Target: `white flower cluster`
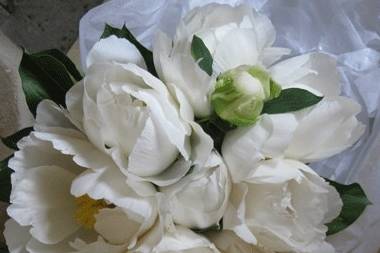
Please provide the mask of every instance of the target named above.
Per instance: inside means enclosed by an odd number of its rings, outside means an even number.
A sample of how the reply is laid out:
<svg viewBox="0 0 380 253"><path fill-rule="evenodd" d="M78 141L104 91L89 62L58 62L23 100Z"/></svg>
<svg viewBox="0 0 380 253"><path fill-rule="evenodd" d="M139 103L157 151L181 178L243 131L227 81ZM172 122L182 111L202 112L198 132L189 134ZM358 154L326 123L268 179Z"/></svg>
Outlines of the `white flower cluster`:
<svg viewBox="0 0 380 253"><path fill-rule="evenodd" d="M333 253L335 249L325 241L327 229L325 225L339 215L343 203L336 190L306 165L337 154L355 143L363 133L365 127L355 118L361 109L357 102L341 96L335 60L327 54L312 53L282 60L289 53L289 49L272 47L275 40L275 30L268 18L243 5L236 7L212 4L191 11L180 23L173 40L163 33L158 33L153 48L154 63L160 80L148 72L143 58L137 48L127 40L113 36L100 40L88 54L86 76L66 94L67 110L46 99L39 104L34 131L18 143L19 149L8 165L13 169L11 201L8 213L11 218L6 225L5 237L11 253L91 253L168 253L179 252L216 253L289 252L302 253ZM297 87L324 99L302 110L274 114L262 113L264 103L278 96L280 91ZM216 112L219 118L236 125L227 131L219 148L215 148L213 136L202 126L202 120L214 117ZM210 74L202 66L204 59L194 59L193 41L197 37L206 47L212 60Z"/></svg>

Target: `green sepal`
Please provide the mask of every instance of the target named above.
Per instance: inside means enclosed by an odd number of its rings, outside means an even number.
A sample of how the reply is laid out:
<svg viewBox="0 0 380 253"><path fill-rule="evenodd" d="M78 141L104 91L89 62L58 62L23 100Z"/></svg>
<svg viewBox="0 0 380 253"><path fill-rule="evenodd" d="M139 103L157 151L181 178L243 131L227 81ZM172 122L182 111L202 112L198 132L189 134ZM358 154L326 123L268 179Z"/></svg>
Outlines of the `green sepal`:
<svg viewBox="0 0 380 253"><path fill-rule="evenodd" d="M12 189L11 180L11 174L14 172L8 167L8 163L12 156L11 156L0 162L0 201L4 202L9 203L11 190Z"/></svg>
<svg viewBox="0 0 380 253"><path fill-rule="evenodd" d="M307 108L316 104L320 102L323 98L315 95L307 90L296 88L290 88L282 90L278 97L271 100L265 102L264 107L261 113L274 114L284 113L291 112L301 110Z"/></svg>
<svg viewBox="0 0 380 253"><path fill-rule="evenodd" d="M269 100L271 100L280 96L282 89L280 85L276 83L272 78L270 81L270 93Z"/></svg>
<svg viewBox="0 0 380 253"><path fill-rule="evenodd" d="M157 77L158 76L154 65L153 54L152 52L139 42L126 26L125 24L121 29L113 27L107 24L106 23L103 33L101 37L102 39L114 35L119 38L123 38L126 39L136 47L142 56L144 60L148 70L151 74Z"/></svg>
<svg viewBox="0 0 380 253"><path fill-rule="evenodd" d="M27 127L29 128L25 128L9 136L2 138L1 139L4 145L5 145L9 148L14 150L18 150L17 143L24 137L30 134L30 132L34 129L31 127Z"/></svg>
<svg viewBox="0 0 380 253"><path fill-rule="evenodd" d="M192 56L196 62L198 62L199 67L203 70L210 76L212 75L213 71L212 64L213 66L213 60L212 56L210 52L200 37L194 35L191 44L191 52Z"/></svg>
<svg viewBox="0 0 380 253"><path fill-rule="evenodd" d="M37 105L44 99L50 99L60 105L65 106L65 94L74 84L74 80L80 80L81 78L79 71L77 71L74 64L70 60L57 50L49 50L34 54L29 54L24 52L19 68L19 72L22 82L22 87L26 98L27 104L32 114L36 116Z"/></svg>
<svg viewBox="0 0 380 253"><path fill-rule="evenodd" d="M340 215L331 222L326 224L328 228L327 235L331 235L343 230L355 222L365 210L367 206L371 204L362 188L358 183L354 183L349 185L345 185L326 179L338 192L343 202L343 206Z"/></svg>

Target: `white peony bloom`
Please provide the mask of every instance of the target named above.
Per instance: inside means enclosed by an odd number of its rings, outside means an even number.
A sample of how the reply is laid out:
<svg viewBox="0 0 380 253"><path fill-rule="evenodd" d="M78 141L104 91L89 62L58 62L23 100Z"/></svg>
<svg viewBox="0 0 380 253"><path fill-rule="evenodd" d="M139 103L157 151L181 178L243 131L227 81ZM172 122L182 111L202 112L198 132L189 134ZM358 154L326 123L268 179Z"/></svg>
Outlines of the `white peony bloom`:
<svg viewBox="0 0 380 253"><path fill-rule="evenodd" d="M159 186L165 186L176 182L188 172L192 163L203 163L212 148L212 139L193 121L193 116L182 117L178 101L170 95L165 85L158 79L145 70L129 62L139 63L135 53L127 53L131 45L127 40L111 36L98 42L89 54L87 73L83 81L72 88L67 94L67 104L70 118L87 136L98 149L110 155L130 181L140 182L151 182ZM186 160L185 166L178 166L178 161ZM124 48L118 56L113 52L120 48Z"/></svg>
<svg viewBox="0 0 380 253"><path fill-rule="evenodd" d="M222 149L222 153L230 170L233 180L237 182L242 179L262 160L279 157L284 157L299 160L305 162L312 162L324 159L339 153L351 146L358 140L365 130L363 124L357 120L356 116L361 110L360 105L353 100L345 97L339 96L340 90L335 60L327 55L319 53L313 53L292 58L274 65L270 70L272 77L283 89L290 88L300 88L308 90L317 95L325 97L319 103L311 107L295 112L279 114L263 115L254 126L243 128L238 128L228 133L225 138Z"/></svg>
<svg viewBox="0 0 380 253"><path fill-rule="evenodd" d="M275 40L275 30L269 19L265 16L258 13L250 7L245 5L235 7L213 3L190 11L178 26L173 41L164 34L160 32L154 44L154 58L156 67L161 79L180 88L189 100L196 116L205 117L211 113L211 107L209 97L214 88L216 76L226 71L245 65L256 66L254 65L268 66L290 51L286 49L272 47ZM198 66L191 53L191 43L194 35L198 36L204 43L213 58L213 74L210 76Z"/></svg>
<svg viewBox="0 0 380 253"><path fill-rule="evenodd" d="M231 203L224 217L224 224L226 229L231 229L244 240L250 243L257 243L270 250L278 252L314 253L324 252L334 253L334 248L325 241L327 228L324 224L329 222L339 215L342 206L342 202L337 191L320 177L309 167L295 160L269 160L263 162L247 176L244 182L234 185L231 195Z"/></svg>
<svg viewBox="0 0 380 253"><path fill-rule="evenodd" d="M169 211L175 223L187 227L197 229L205 229L217 225L221 219L226 209L231 188L231 185L227 168L219 155L213 152L204 166L197 166L193 167L192 172L176 184L166 187L160 189L166 196L168 200Z"/></svg>
<svg viewBox="0 0 380 253"><path fill-rule="evenodd" d="M5 236L13 253L21 249L29 253L46 252L72 252L77 249L70 243L77 239L88 241L95 241L97 236L101 236L115 245L134 246L138 237L144 233L154 224L157 214L155 199L139 197L126 183L126 178L117 168L109 157L99 151L78 132L57 106L52 101L43 101L38 105L35 131L18 143L19 150L9 162L9 166L15 171L12 175L12 189L8 214L13 219L8 222ZM22 243L17 244L12 240L19 236L17 231L24 231ZM95 164L107 167L107 172L95 166L90 171L83 167L91 167ZM65 142L63 136L68 140L76 140L76 142Z"/></svg>

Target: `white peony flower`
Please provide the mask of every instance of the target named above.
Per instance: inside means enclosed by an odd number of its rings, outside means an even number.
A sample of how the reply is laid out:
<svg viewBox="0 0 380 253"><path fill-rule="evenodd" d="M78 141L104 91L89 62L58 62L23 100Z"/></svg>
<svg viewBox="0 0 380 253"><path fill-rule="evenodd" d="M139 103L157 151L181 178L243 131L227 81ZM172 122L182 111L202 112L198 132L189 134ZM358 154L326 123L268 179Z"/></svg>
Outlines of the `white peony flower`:
<svg viewBox="0 0 380 253"><path fill-rule="evenodd" d="M230 170L233 180L237 182L245 177L262 160L279 157L284 157L299 160L305 162L312 162L324 159L339 153L357 142L364 131L364 125L357 120L356 116L361 110L360 105L353 100L339 95L340 91L335 60L327 55L319 53L313 53L292 58L274 65L270 70L272 77L283 89L296 87L308 90L317 95L325 97L319 103L311 107L295 112L279 114L262 115L256 124L250 127L236 129L226 134L222 149L222 153Z"/></svg>
<svg viewBox="0 0 380 253"><path fill-rule="evenodd" d="M88 137L93 144L100 150L110 155L130 181L140 182L151 182L159 186L165 186L176 182L188 172L192 163L203 164L212 148L212 139L193 121L193 116L183 117L178 101L170 95L165 85L158 79L145 70L133 64L125 62L139 63L136 52L129 52L131 45L127 40L112 36L98 42L90 52L88 60L89 66L84 80L72 88L67 95L67 104L70 118ZM182 160L186 161L183 167L178 165ZM120 54L114 54L115 50L120 50Z"/></svg>
<svg viewBox="0 0 380 253"><path fill-rule="evenodd" d="M160 189L166 196L168 203L170 213L175 223L187 227L197 229L204 229L214 226L219 223L226 209L231 188L231 185L227 168L219 155L213 152L204 166L195 166L190 174L177 183Z"/></svg>
<svg viewBox="0 0 380 253"><path fill-rule="evenodd" d="M34 253L49 252L73 252L76 248L70 243L79 238L86 241L95 241L97 236L101 236L115 245L124 245L132 248L140 235L144 233L154 224L157 214L155 199L139 197L126 183L126 178L106 155L99 151L78 132L57 106L52 101L44 101L38 106L35 131L18 143L19 150L10 161L9 166L15 171L12 175L12 189L8 214L13 219L8 222L5 236L13 253L22 248L26 252ZM85 167L90 163L97 164L101 167L107 165L107 173L95 166L89 172ZM16 245L13 238L18 238L18 231L23 231L23 242ZM66 143L60 139L55 139L55 136L64 136L68 139L74 139L78 142ZM91 153L87 161L81 153ZM102 177L97 179L94 175Z"/></svg>
<svg viewBox="0 0 380 253"><path fill-rule="evenodd" d="M231 195L231 203L224 217L224 224L226 229L231 229L244 240L250 243L257 243L270 250L278 252L314 253L324 252L329 253L335 252L332 246L325 242L327 227L323 225L329 222L339 215L342 206L342 202L337 191L320 177L309 167L295 160L269 160L263 162L247 176L244 182L234 185Z"/></svg>
<svg viewBox="0 0 380 253"><path fill-rule="evenodd" d="M266 16L259 14L249 6L243 5L235 7L213 3L190 11L177 27L176 34L172 42L164 33L159 33L154 44L154 58L156 67L161 79L180 88L189 100L192 107L197 117L207 117L211 112L211 106L209 96L214 88L216 76L226 71L245 65L256 66L254 65L268 66L289 52L289 49L271 47L275 40L275 31L270 21ZM191 43L194 35L198 36L204 43L213 58L213 74L210 76L199 67L197 62L193 58L191 52Z"/></svg>

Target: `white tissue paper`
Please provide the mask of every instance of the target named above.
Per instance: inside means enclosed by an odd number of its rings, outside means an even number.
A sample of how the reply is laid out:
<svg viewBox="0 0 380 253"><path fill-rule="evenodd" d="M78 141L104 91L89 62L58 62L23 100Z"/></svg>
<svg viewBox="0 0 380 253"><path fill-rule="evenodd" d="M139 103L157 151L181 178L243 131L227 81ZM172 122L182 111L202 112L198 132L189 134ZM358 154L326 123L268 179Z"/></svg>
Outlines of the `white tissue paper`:
<svg viewBox="0 0 380 253"><path fill-rule="evenodd" d="M336 156L324 161L313 164L313 168L321 175L345 183L359 182L365 190L373 205L367 208L364 214L352 225L344 231L329 237L329 241L336 247L337 253L376 253L380 247L380 115L379 111L380 87L380 0L374 0L268 0L153 0L113 0L89 11L82 19L80 23L80 40L81 58L83 64L89 50L102 34L105 23L118 27L125 24L132 32L145 46L150 47L153 37L158 30L162 30L170 35L174 34L175 28L180 18L193 8L213 2L223 3L234 5L245 3L269 16L277 31L277 46L292 48L292 55L313 51L321 51L329 53L337 58L344 95L352 97L362 105L363 110L359 117L362 122L367 125L367 132L359 142L352 148Z"/></svg>

